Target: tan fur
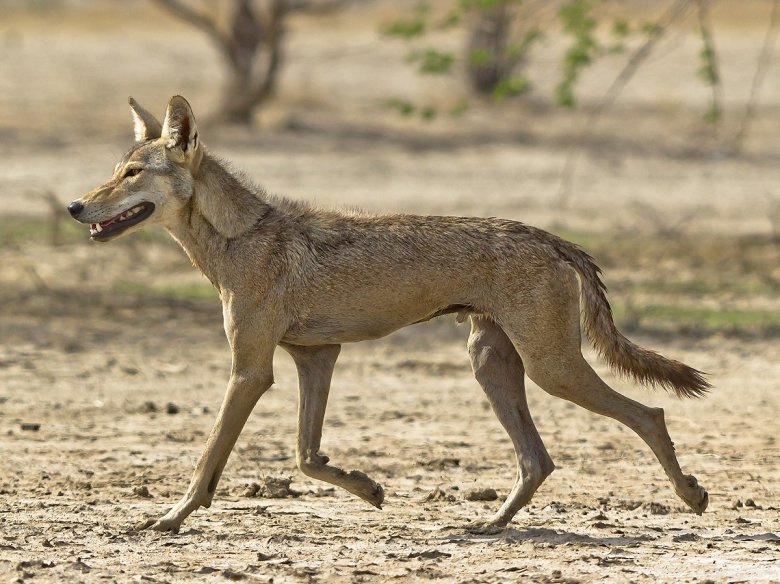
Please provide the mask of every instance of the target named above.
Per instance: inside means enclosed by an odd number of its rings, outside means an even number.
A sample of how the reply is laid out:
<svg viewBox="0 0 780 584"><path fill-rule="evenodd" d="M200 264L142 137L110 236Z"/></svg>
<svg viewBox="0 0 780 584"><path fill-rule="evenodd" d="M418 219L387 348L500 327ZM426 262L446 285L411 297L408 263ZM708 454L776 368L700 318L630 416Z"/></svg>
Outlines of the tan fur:
<svg viewBox="0 0 780 584"><path fill-rule="evenodd" d="M607 386L581 356L580 301L587 335L612 367L641 381L666 387L681 396L700 396L708 386L700 372L632 344L616 330L598 268L590 257L574 245L545 232L517 222L498 219L380 215L327 211L268 195L230 171L202 146L189 104L178 95L170 100L163 125L131 99L137 142L117 166L113 178L68 207L78 221L95 224L92 239L107 241L153 223L163 225L220 292L226 332L233 355L230 383L215 424L185 495L166 515L141 526L176 531L192 510L210 505L224 465L255 403L273 382L272 359L277 345L286 350L297 364L300 386L297 462L304 474L338 485L380 508L384 490L363 472L340 470L319 451L323 419L332 373L342 343L382 337L402 327L448 313L470 314L469 352L474 372L514 444L518 465L515 486L497 514L479 529L505 526L554 468L531 418L525 398L524 373L550 393L627 424L651 447L680 497L698 514L707 507L707 492L681 471L661 411L628 399Z"/></svg>

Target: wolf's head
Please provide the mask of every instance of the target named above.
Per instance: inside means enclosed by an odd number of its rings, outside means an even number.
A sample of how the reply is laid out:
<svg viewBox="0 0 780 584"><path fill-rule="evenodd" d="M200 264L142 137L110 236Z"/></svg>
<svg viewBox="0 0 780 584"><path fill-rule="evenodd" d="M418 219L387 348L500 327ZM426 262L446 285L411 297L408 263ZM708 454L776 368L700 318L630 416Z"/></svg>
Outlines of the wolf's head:
<svg viewBox="0 0 780 584"><path fill-rule="evenodd" d="M129 102L134 121L135 143L116 166L112 179L68 205L69 213L81 223L90 224L91 240L105 242L139 229L144 225L155 223L170 226L193 193L194 178L197 174L203 154L194 117L189 103L180 95L170 98L163 125L131 97Z"/></svg>

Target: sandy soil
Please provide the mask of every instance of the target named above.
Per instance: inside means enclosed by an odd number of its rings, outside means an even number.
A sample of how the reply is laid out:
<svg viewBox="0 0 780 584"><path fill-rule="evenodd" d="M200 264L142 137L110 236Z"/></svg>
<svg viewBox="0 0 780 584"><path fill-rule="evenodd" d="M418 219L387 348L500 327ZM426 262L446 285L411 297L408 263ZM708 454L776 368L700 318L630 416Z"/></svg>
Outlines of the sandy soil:
<svg viewBox="0 0 780 584"><path fill-rule="evenodd" d="M776 442L778 343L741 343L725 340L665 343L660 349L709 370L718 387L705 401L685 402L632 389L598 366L607 381L637 399L665 407L682 466L710 490L711 506L703 516L690 515L674 494L649 450L629 430L529 387L530 406L558 469L503 533L489 536L470 535L464 525L491 513L499 503L465 500L474 489L494 488L499 498L507 495L515 473L511 446L469 371L462 330L449 321L425 325L383 341L345 347L336 372L322 449L338 464L365 471L384 484L388 496L383 511L377 511L344 492L305 478L294 467L296 378L291 360L281 354L276 361L276 384L260 401L227 466L213 508L194 513L178 536L132 532L132 524L146 516L159 515L183 492L220 400L230 363L216 305L93 305L87 293L84 298L23 300L3 309L0 353L3 473L0 482L0 575L38 581L184 581L220 578L283 582L380 580L466 582L519 581L776 581L780 579L779 452ZM295 496L271 500L247 487L274 478L291 479ZM41 424L38 431L23 430L25 423ZM44 303L49 318L35 318Z"/></svg>
<svg viewBox="0 0 780 584"><path fill-rule="evenodd" d="M529 404L557 469L507 529L497 535L471 535L464 526L495 511L515 479L512 447L471 375L465 351L466 330L447 319L408 329L381 341L345 347L336 370L322 448L336 464L365 471L384 485L388 497L380 512L342 491L306 478L294 468L296 377L290 358L278 355L275 386L260 401L226 467L213 508L194 513L177 536L131 530L140 518L162 514L183 492L219 405L230 367L216 299L174 299L127 289L126 283L200 284L181 253L152 236L103 247L72 241L55 248L33 240L0 248L0 576L7 581L56 582L109 581L440 582L707 582L780 581L779 340L715 335L706 338L638 336L637 341L710 372L716 388L706 400L685 402L637 388L613 376L590 352L589 359L610 385L645 403L663 406L682 466L710 490L710 509L701 517L687 513L646 446L628 429L529 387ZM559 204L560 172L567 149L579 141L579 114L552 111L535 101L504 107L498 117L478 108L463 121L423 126L387 118L377 104L395 85L415 95L441 97L451 86L427 87L402 67L403 48L377 42L375 18L360 10L319 25L302 19L294 24L281 101L261 118L261 131L227 131L204 124L204 140L273 191L321 202L417 212L509 216L557 230L649 231L670 225L691 232L768 234L777 206L777 62L772 67L759 118L742 157L726 156L697 118L707 99L675 47L698 50L692 36L682 31L651 64L583 152L571 201ZM0 24L4 48L0 55L0 215L49 213L42 193L50 189L62 202L104 180L129 141L128 92L160 112L168 95L181 91L203 112L215 105L220 71L215 54L190 30L143 11L151 24L142 30L126 25L140 6L129 2L80 18L64 13L11 12ZM761 2L750 2L758 16L746 23L736 18L720 37L726 75L740 88L761 43ZM594 103L611 79L607 65L590 73L582 87L586 103ZM281 498L270 498L262 486L292 480ZM470 501L470 492L494 488L496 501ZM354 82L381 64L384 75L368 85ZM680 83L658 84L659 75Z"/></svg>

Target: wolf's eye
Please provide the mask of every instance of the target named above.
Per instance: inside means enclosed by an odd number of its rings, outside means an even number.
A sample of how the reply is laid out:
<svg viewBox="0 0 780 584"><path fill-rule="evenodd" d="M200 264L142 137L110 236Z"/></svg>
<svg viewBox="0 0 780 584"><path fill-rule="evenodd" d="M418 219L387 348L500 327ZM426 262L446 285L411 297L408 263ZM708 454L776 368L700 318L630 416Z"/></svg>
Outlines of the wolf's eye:
<svg viewBox="0 0 780 584"><path fill-rule="evenodd" d="M136 168L131 168L125 171L123 178L124 177L125 178L135 176L142 172L143 168L134 167Z"/></svg>

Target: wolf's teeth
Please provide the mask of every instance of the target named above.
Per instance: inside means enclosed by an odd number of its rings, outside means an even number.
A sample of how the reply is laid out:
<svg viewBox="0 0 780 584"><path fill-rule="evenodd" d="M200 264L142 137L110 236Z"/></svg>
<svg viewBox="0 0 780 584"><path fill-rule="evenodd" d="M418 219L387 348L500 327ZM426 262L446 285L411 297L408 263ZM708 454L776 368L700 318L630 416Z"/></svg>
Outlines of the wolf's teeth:
<svg viewBox="0 0 780 584"><path fill-rule="evenodd" d="M100 224L96 224L95 226L95 230L98 232L101 232L102 230L102 228Z"/></svg>
<svg viewBox="0 0 780 584"><path fill-rule="evenodd" d="M132 210L133 213L137 213L141 211L142 209L141 205L136 207L135 206Z"/></svg>

